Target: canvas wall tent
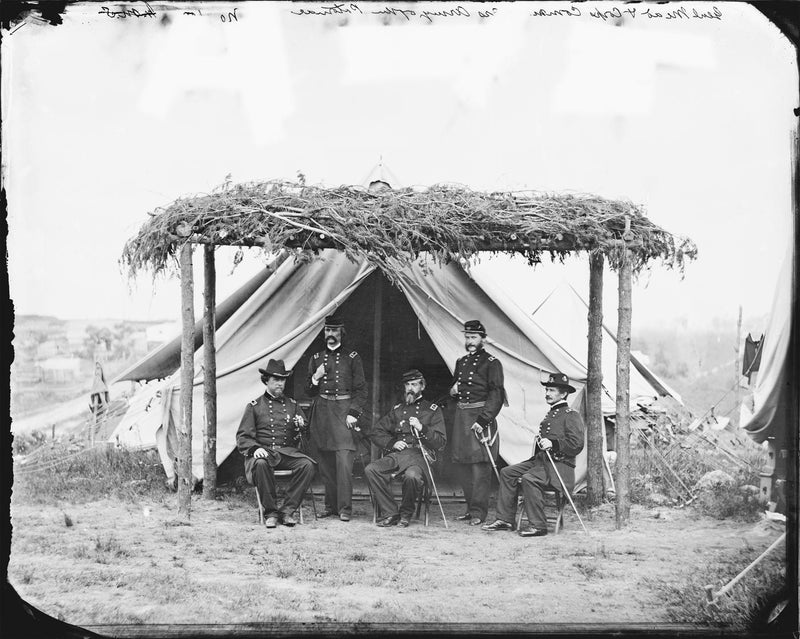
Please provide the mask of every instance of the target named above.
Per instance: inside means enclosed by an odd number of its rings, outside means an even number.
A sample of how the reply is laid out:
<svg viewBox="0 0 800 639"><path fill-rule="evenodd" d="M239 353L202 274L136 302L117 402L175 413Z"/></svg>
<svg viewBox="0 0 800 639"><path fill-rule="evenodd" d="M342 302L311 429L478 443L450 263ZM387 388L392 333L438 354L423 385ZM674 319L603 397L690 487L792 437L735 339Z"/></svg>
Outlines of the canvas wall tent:
<svg viewBox="0 0 800 639"><path fill-rule="evenodd" d="M776 449L780 450L791 446L795 436L790 430L797 431L797 414L792 415L796 398L792 383L792 355L797 346L793 344L792 317L796 286L794 279L796 270L794 247L790 246L779 275L768 323L764 335L759 375L753 392L754 412L742 426L752 439L760 443L771 437Z"/></svg>
<svg viewBox="0 0 800 639"><path fill-rule="evenodd" d="M149 381L133 395L124 416L108 438L109 442L129 448L151 448L157 445L156 433L164 421L164 411L163 392L168 383L168 379L154 379ZM153 351L163 353L160 348Z"/></svg>
<svg viewBox="0 0 800 639"><path fill-rule="evenodd" d="M444 266L421 262L399 272L399 287L390 285L385 276L365 262L353 263L340 252L327 250L309 264L287 260L246 299L217 331L217 461L220 465L234 449L236 430L245 405L264 391L256 369L272 357L283 360L296 370L288 385L289 393L302 400L309 356L323 346L319 337L325 316L336 310L344 318L347 328L345 346L361 353L376 415L365 414L365 425L391 407L398 397L400 373L411 365L424 371L428 380L427 396L434 400L447 393L455 360L464 354L462 327L466 319L481 318L489 332L489 349L503 361L509 404L500 413L500 455L508 464L523 461L530 453L534 431L547 410L541 385L542 371L562 371L575 380L578 390L571 403L582 406L586 367L489 282L477 282L455 261ZM174 476L175 425L180 418L180 371L174 373L164 386L165 425L157 434L159 449L168 476ZM201 374L197 374L194 387L193 446L193 474L202 478L203 387ZM578 461L580 478L585 468L585 451ZM202 347L195 354L196 369L203 361ZM148 375L146 362L141 362L137 375ZM605 381L614 396L614 378ZM374 371L378 370L377 398L376 390Z"/></svg>

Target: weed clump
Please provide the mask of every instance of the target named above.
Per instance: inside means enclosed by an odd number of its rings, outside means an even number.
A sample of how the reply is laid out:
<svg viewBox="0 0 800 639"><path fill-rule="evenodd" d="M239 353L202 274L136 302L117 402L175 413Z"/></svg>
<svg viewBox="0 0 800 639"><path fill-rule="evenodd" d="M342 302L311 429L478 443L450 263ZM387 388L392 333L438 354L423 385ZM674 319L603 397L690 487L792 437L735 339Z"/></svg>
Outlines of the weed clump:
<svg viewBox="0 0 800 639"><path fill-rule="evenodd" d="M156 450L134 450L109 446L90 448L77 452L69 451L66 445L57 445L40 453L35 460L25 465L16 463L14 467L14 495L31 503L50 504L59 504L65 501L80 503L110 497L115 497L125 501L135 500L143 496L166 495L163 466Z"/></svg>

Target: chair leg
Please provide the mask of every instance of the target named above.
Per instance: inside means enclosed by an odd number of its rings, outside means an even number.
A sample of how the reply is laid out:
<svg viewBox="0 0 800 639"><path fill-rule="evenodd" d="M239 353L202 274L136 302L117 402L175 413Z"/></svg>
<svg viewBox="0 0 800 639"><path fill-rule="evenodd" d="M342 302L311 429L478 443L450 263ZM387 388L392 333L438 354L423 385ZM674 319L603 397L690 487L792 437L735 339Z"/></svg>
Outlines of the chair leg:
<svg viewBox="0 0 800 639"><path fill-rule="evenodd" d="M256 485L255 490L257 501L258 506L259 524L264 524L264 511L257 486Z"/></svg>
<svg viewBox="0 0 800 639"><path fill-rule="evenodd" d="M311 496L312 508L314 515L315 520L318 519L316 505L315 501L315 497L312 486L309 483L309 489L308 489Z"/></svg>
<svg viewBox="0 0 800 639"><path fill-rule="evenodd" d="M519 530L521 526L522 519L524 512L524 498L521 496L519 496L517 502L517 510L515 530Z"/></svg>
<svg viewBox="0 0 800 639"><path fill-rule="evenodd" d="M565 509L566 504L566 500L560 493L556 493L556 498L557 514L554 529L555 534L558 534L563 527L563 516Z"/></svg>

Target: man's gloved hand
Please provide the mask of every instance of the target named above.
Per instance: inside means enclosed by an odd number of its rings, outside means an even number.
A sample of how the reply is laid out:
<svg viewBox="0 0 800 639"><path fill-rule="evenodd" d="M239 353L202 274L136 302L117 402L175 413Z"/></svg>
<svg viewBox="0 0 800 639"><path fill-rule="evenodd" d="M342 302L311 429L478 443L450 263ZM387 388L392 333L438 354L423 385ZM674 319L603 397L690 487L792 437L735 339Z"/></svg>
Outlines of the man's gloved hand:
<svg viewBox="0 0 800 639"><path fill-rule="evenodd" d="M346 424L349 429L353 429L356 425L357 421L357 418L351 415L347 415L346 420Z"/></svg>
<svg viewBox="0 0 800 639"><path fill-rule="evenodd" d="M478 423L476 422L471 426L471 430L473 430L478 436L482 435L484 430L482 426Z"/></svg>
<svg viewBox="0 0 800 639"><path fill-rule="evenodd" d="M409 424L419 435L422 431L423 427L419 419L415 416L409 417Z"/></svg>
<svg viewBox="0 0 800 639"><path fill-rule="evenodd" d="M392 448L397 451L401 451L407 448L408 448L408 444L404 441L401 440L396 442L395 443Z"/></svg>
<svg viewBox="0 0 800 639"><path fill-rule="evenodd" d="M553 445L552 441L550 439L546 438L540 438L539 443L539 448L545 451L552 449Z"/></svg>
<svg viewBox="0 0 800 639"><path fill-rule="evenodd" d="M319 382L325 374L326 370L324 364L320 364L316 370L312 377L312 381L315 383L319 383Z"/></svg>
<svg viewBox="0 0 800 639"><path fill-rule="evenodd" d="M254 451L253 457L256 459L268 458L268 454L266 450L263 448L259 448Z"/></svg>

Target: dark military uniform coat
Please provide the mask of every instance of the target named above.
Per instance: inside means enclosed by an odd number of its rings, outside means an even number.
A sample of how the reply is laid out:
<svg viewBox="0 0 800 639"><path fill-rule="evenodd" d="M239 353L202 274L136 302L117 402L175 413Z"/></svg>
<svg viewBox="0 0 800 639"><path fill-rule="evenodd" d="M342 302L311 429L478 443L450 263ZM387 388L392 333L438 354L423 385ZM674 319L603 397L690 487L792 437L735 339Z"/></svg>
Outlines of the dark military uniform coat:
<svg viewBox="0 0 800 639"><path fill-rule="evenodd" d="M417 438L412 431L409 421L410 417L417 417L422 425L420 440L427 449L440 450L446 445L446 431L442 410L436 405L421 397L411 404L399 403L378 421L371 434L371 442L388 452L385 456L393 457L397 465L396 473L403 472L410 466L417 465L425 469L425 463L422 457ZM403 441L410 446L401 451L391 450L397 441Z"/></svg>
<svg viewBox="0 0 800 639"><path fill-rule="evenodd" d="M299 442L299 428L295 421L296 416L304 416L302 410L294 399L285 397L277 399L266 393L249 403L246 408L238 429L236 438L238 451L245 457L245 474L248 481L253 484L252 470L255 462L253 455L258 448L264 448L268 454L268 461L272 467L278 464L280 457L274 453L292 457L304 457L314 460L296 447Z"/></svg>
<svg viewBox="0 0 800 639"><path fill-rule="evenodd" d="M343 345L333 351L328 349L314 354L309 361L308 375L305 389L307 394L314 399L311 410L310 429L312 442L320 450L357 450L352 430L348 429L346 423L347 414L358 418L363 411L367 400L367 387L361 357L357 352L344 350ZM312 381L312 376L321 364L325 364L325 374L317 386Z"/></svg>
<svg viewBox="0 0 800 639"><path fill-rule="evenodd" d="M482 349L480 349L457 360L452 384L458 383L457 406L451 440L451 455L454 462L462 463L489 462L485 446L478 441L470 427L476 422L490 431L489 437L495 441L491 444L492 456L497 458L499 446L499 438L495 437L497 430L496 417L502 408L505 398L503 367L499 360Z"/></svg>
<svg viewBox="0 0 800 639"><path fill-rule="evenodd" d="M551 440L553 445L550 453L557 466L562 478L571 492L574 487L574 478L575 458L583 449L585 441L585 426L580 414L563 401L552 406L540 425L540 436ZM548 475L551 485L555 487L560 487L558 479L554 474L551 478L552 467L544 452L534 445L532 456L536 465L544 464L548 471Z"/></svg>

